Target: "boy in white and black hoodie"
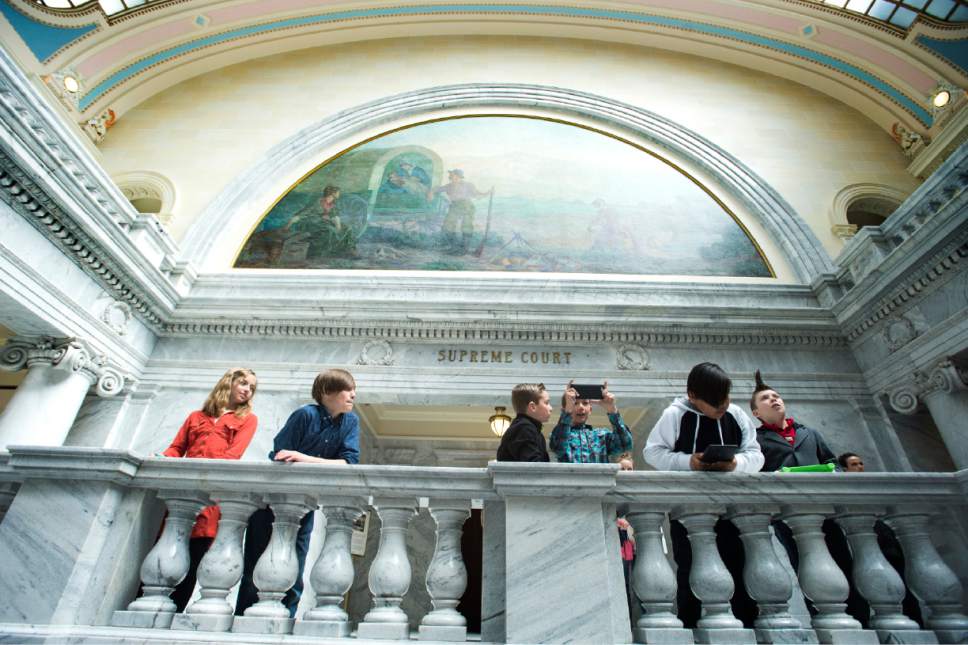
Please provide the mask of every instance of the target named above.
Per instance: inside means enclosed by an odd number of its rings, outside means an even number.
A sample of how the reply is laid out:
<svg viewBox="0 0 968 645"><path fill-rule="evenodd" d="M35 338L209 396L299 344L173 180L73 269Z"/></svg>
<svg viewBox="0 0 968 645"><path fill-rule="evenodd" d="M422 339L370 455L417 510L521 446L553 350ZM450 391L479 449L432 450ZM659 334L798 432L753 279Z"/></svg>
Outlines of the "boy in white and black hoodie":
<svg viewBox="0 0 968 645"><path fill-rule="evenodd" d="M738 406L730 403L731 380L719 365L707 362L693 366L687 380L687 397L675 399L652 429L643 452L646 462L661 471L685 471L758 472L764 463L764 457L757 442L755 426L747 414ZM755 603L747 596L742 580L743 550L737 529L728 521L721 520L716 525L717 545L724 562L734 576L735 588L732 604L734 614L749 628L756 615ZM689 587L689 573L691 566L691 549L686 530L678 521L671 523L671 540L677 565L679 617L687 628L694 628L701 614L701 605ZM708 463L701 460L707 447L715 444L737 445L738 449L733 460Z"/></svg>

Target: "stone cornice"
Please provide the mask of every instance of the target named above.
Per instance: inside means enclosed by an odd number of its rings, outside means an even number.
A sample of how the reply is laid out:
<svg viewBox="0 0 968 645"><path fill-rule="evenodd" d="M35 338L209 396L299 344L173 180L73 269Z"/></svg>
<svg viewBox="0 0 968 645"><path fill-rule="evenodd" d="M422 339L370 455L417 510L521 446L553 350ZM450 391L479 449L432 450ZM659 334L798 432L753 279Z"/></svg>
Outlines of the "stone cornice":
<svg viewBox="0 0 968 645"><path fill-rule="evenodd" d="M66 127L5 51L0 47L0 197L33 225L110 293L129 304L135 313L150 326L157 326L173 309L180 295L187 291L186 277L190 280L193 271L176 261L176 245L152 218L137 213L86 149Z"/></svg>

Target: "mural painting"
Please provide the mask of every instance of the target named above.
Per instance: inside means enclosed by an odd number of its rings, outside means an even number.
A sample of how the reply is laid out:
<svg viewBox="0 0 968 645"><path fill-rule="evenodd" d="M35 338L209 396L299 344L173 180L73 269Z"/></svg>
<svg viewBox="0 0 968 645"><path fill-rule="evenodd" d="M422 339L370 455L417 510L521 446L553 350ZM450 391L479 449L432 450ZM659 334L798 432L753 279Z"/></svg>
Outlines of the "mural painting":
<svg viewBox="0 0 968 645"><path fill-rule="evenodd" d="M234 266L241 268L503 271L770 277L771 271L745 232L720 204L679 170L627 143L581 127L546 120L504 116L478 116L426 123L377 137L330 160L299 182L265 215L243 247Z"/></svg>

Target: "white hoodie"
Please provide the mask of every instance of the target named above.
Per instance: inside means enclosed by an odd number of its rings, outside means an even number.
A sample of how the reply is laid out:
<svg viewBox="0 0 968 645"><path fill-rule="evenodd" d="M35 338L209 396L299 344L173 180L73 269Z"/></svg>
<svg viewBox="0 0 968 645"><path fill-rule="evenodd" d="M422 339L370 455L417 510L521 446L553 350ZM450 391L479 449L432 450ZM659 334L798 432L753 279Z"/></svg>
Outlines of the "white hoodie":
<svg viewBox="0 0 968 645"><path fill-rule="evenodd" d="M674 451L674 447L679 435L683 416L688 413L696 415L696 435L702 418L711 419L692 406L686 398L680 397L667 407L649 435L643 454L646 461L656 469L662 471L688 471L692 453ZM726 413L735 420L742 434L742 440L735 456L736 462L735 472L759 472L764 462L764 457L757 442L755 426L747 414L738 405L730 404ZM720 432L720 441L722 444L722 428L720 419L715 421ZM697 451L693 442L693 452Z"/></svg>

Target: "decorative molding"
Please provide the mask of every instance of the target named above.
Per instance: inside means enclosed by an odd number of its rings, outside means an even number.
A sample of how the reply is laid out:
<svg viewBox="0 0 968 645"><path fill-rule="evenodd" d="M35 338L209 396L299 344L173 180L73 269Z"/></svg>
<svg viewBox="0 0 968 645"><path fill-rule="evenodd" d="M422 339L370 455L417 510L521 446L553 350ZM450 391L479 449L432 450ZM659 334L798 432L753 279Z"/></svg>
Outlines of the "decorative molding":
<svg viewBox="0 0 968 645"><path fill-rule="evenodd" d="M939 362L931 371L915 371L911 376L908 383L891 391L888 396L890 404L898 412L904 414L912 414L917 411L919 403L926 397L938 392L950 394L959 391L968 390L968 368L959 366L949 359Z"/></svg>
<svg viewBox="0 0 968 645"><path fill-rule="evenodd" d="M929 329L926 320L916 309L912 310L887 320L884 326L883 333L884 341L891 353L900 349Z"/></svg>
<svg viewBox="0 0 968 645"><path fill-rule="evenodd" d="M857 226L849 223L847 219L847 212L850 206L861 199L874 198L889 201L898 206L904 202L908 195L897 189L886 185L870 183L858 183L849 185L840 190L834 198L829 215L830 221L833 227L834 233L840 236L837 229L843 226L853 227L853 232L857 233Z"/></svg>
<svg viewBox="0 0 968 645"><path fill-rule="evenodd" d="M120 336L126 335L128 325L132 319L132 314L130 306L126 303L121 301L111 301L103 309L99 317L106 324L117 334Z"/></svg>
<svg viewBox="0 0 968 645"><path fill-rule="evenodd" d="M642 371L649 369L650 359L648 352L643 346L636 344L623 344L616 349L616 365L619 370Z"/></svg>
<svg viewBox="0 0 968 645"><path fill-rule="evenodd" d="M372 340L365 343L357 360L357 364L362 365L376 365L389 366L394 364L393 351L390 343L384 340Z"/></svg>
<svg viewBox="0 0 968 645"><path fill-rule="evenodd" d="M13 372L44 365L84 376L93 385L99 397L112 397L124 388L126 378L122 372L109 364L109 358L95 350L85 341L75 338L56 338L45 336L41 337L19 337L9 340L0 350L0 369Z"/></svg>
<svg viewBox="0 0 968 645"><path fill-rule="evenodd" d="M596 95L559 88L531 85L494 83L440 86L383 98L339 113L300 131L271 148L262 159L231 181L200 215L184 237L185 257L211 257L217 244L225 245L224 230L248 228L229 224L237 214L251 211L253 204L272 204L277 196L262 180L268 173L297 175L319 162L324 149L337 145L348 146L356 142L362 132L387 127L388 122L429 118L449 109L500 108L532 115L537 111L573 120L576 114L609 130L631 133L647 141L672 158L685 161L709 175L714 186L738 200L772 237L788 260L797 279L808 284L816 275L834 270L828 254L812 230L787 202L760 177L736 158L698 134L666 118L634 106Z"/></svg>

